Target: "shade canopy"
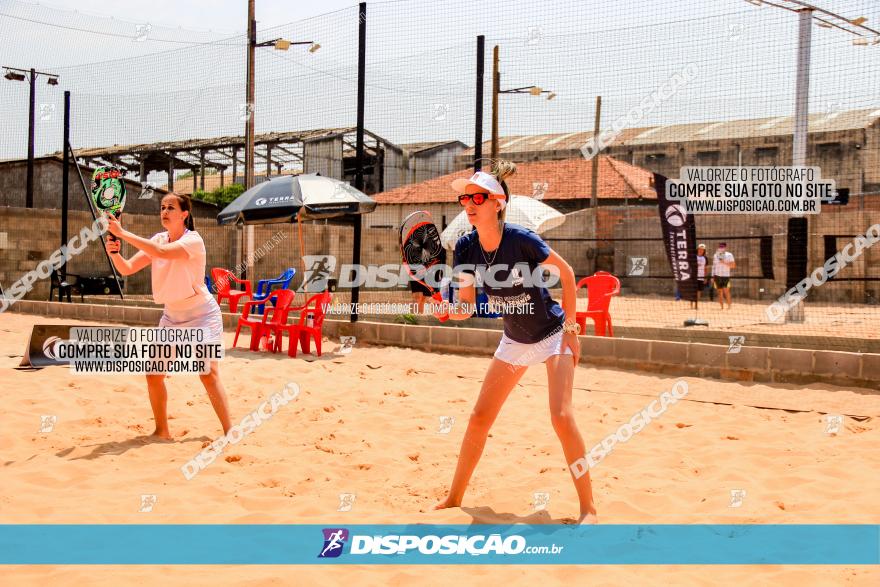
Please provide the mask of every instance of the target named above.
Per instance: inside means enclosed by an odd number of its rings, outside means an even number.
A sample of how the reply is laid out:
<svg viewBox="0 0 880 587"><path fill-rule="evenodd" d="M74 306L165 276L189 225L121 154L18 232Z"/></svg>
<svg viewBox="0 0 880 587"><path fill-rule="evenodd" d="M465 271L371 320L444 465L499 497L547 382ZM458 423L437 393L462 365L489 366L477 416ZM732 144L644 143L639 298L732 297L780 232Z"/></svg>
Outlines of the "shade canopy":
<svg viewBox="0 0 880 587"><path fill-rule="evenodd" d="M295 222L298 217L306 221L372 213L377 204L372 198L343 181L314 174L286 175L274 177L246 191L223 209L217 216L218 224L262 224Z"/></svg>

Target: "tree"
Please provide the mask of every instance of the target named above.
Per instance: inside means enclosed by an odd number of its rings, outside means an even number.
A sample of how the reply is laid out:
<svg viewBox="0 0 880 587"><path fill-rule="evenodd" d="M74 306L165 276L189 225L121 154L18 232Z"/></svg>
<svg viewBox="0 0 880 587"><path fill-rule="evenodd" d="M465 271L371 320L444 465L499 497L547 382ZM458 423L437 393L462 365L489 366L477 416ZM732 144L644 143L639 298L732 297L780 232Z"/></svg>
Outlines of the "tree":
<svg viewBox="0 0 880 587"><path fill-rule="evenodd" d="M240 184L234 183L226 186L219 187L209 192L201 190L196 190L193 194L193 199L198 199L206 202L215 204L221 208L225 207L244 192L244 186Z"/></svg>

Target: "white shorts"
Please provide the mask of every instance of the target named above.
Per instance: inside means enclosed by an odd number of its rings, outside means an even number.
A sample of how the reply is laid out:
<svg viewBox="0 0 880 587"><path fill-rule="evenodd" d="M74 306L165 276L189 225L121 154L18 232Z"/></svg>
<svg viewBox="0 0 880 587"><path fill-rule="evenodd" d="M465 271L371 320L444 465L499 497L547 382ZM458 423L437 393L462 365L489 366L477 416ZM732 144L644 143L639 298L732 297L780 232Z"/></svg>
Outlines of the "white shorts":
<svg viewBox="0 0 880 587"><path fill-rule="evenodd" d="M563 334L561 330L536 343L528 344L515 341L504 335L493 357L512 365L525 366L542 363L552 356L564 354L571 355L573 351L566 347L563 352Z"/></svg>
<svg viewBox="0 0 880 587"><path fill-rule="evenodd" d="M208 330L208 336L205 342L223 344L223 320L220 308L215 300L211 299L202 304L182 310L172 310L166 307L160 320L159 327L182 328L204 328Z"/></svg>

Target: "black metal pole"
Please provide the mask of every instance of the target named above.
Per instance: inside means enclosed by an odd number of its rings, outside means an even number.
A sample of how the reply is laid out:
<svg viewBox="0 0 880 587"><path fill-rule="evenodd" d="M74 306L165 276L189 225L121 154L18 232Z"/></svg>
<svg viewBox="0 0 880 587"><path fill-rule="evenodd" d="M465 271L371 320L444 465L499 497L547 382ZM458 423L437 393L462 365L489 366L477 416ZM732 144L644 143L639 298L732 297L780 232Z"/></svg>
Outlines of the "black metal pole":
<svg viewBox="0 0 880 587"><path fill-rule="evenodd" d="M98 211L95 204L92 199L90 191L87 187L79 165L76 161L76 157L71 144L67 143L66 148L69 152L78 172L78 178L86 200L94 220L97 221L98 215ZM104 253L115 279L121 300L125 300L121 281L118 273L106 248L106 242L103 234L100 235L101 243L101 248ZM107 232L108 238L112 236Z"/></svg>
<svg viewBox="0 0 880 587"><path fill-rule="evenodd" d="M477 66L475 122L474 172L480 171L482 167L482 148L483 114L484 65L485 59L485 38L482 34L477 37Z"/></svg>
<svg viewBox="0 0 880 587"><path fill-rule="evenodd" d="M70 162L69 151L67 147L70 139L70 92L65 90L64 95L63 143L63 162L61 216L61 246L66 246L68 239L69 182ZM62 282L66 279L66 275L67 261L65 260L60 272Z"/></svg>
<svg viewBox="0 0 880 587"><path fill-rule="evenodd" d="M364 191L364 161L365 157L364 134L365 79L366 47L366 2L360 2L359 7L359 37L358 60L357 119L356 142L356 162L355 188ZM356 266L360 264L361 250L362 224L360 215L355 215L352 259L352 263ZM358 318L359 287L355 285L351 291L351 298L352 310L350 318L351 323L357 322Z"/></svg>
<svg viewBox="0 0 880 587"><path fill-rule="evenodd" d="M33 208L34 202L33 184L34 174L34 153L35 131L35 88L36 72L34 68L31 68L29 81L30 85L29 96L29 116L28 139L27 167L26 188L26 208Z"/></svg>

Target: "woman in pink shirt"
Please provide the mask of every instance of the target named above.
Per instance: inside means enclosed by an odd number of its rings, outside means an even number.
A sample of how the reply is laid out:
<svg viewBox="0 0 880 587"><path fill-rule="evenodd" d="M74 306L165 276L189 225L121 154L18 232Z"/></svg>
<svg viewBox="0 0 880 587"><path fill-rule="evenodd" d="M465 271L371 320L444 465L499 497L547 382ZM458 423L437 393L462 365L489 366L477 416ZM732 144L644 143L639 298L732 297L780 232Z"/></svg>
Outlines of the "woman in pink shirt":
<svg viewBox="0 0 880 587"><path fill-rule="evenodd" d="M202 238L194 229L191 198L183 195L169 194L161 200L160 215L162 225L166 230L147 240L124 229L112 215L107 217L111 234L140 250L127 260L120 253L121 240L108 241L106 247L117 270L122 275L131 275L152 264L152 288L154 301L165 304L159 327L203 328L209 331L209 342L222 343L223 328L222 315L218 305L204 283L206 252ZM148 374L146 382L156 425L154 436L171 439L167 418L166 374ZM225 391L219 376L219 361L212 361L210 373L199 375L213 407L219 418L225 435L231 426Z"/></svg>

